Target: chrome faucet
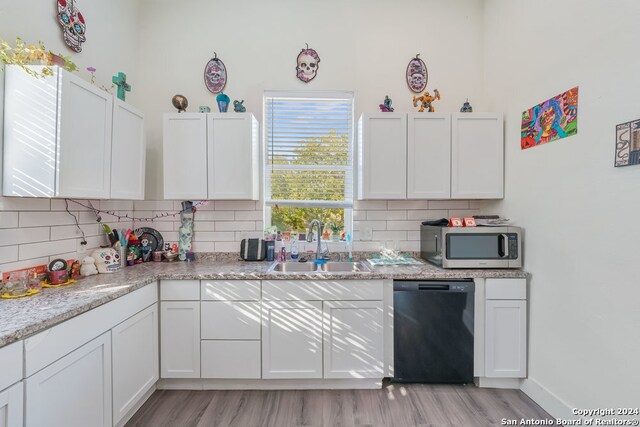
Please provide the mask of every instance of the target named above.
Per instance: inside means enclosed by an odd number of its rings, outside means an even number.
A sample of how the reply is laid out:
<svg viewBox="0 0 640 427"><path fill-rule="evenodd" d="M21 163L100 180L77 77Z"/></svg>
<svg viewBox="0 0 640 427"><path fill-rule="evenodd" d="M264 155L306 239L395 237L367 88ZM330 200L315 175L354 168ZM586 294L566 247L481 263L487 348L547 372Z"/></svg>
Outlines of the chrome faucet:
<svg viewBox="0 0 640 427"><path fill-rule="evenodd" d="M322 223L317 219L313 219L310 223L308 227L307 234L307 242L312 242L312 236L314 225L317 230L317 243L316 256L316 260L322 259L326 259L329 254L328 248L323 252L321 247L322 229Z"/></svg>

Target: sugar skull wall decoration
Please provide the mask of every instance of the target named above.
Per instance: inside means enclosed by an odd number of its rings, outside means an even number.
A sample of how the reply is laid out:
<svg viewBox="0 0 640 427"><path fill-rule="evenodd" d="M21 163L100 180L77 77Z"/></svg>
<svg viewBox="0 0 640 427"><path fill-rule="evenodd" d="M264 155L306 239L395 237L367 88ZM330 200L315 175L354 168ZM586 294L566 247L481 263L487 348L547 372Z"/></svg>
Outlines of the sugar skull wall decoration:
<svg viewBox="0 0 640 427"><path fill-rule="evenodd" d="M426 65L423 60L419 58L419 53L413 58L412 58L407 67L406 73L406 77L407 83L411 91L415 93L419 93L423 92L427 85L428 81L428 73Z"/></svg>
<svg viewBox="0 0 640 427"><path fill-rule="evenodd" d="M296 74L297 78L303 82L308 83L316 77L319 66L320 58L316 50L309 48L307 44L305 49L301 50L297 57Z"/></svg>
<svg viewBox="0 0 640 427"><path fill-rule="evenodd" d="M75 52L82 52L82 45L86 40L86 26L85 19L76 6L74 0L57 0L57 16L58 22L62 29L65 43Z"/></svg>
<svg viewBox="0 0 640 427"><path fill-rule="evenodd" d="M214 57L205 65L204 77L205 85L210 92L216 94L222 92L227 82L227 72L225 64L217 57L217 53L214 51Z"/></svg>

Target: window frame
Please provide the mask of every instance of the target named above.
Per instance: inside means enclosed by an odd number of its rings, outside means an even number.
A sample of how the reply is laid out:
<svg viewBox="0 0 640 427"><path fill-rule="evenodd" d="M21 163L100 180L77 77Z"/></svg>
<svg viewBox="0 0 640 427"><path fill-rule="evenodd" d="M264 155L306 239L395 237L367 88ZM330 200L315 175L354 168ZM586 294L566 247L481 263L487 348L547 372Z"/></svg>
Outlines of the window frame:
<svg viewBox="0 0 640 427"><path fill-rule="evenodd" d="M344 209L344 229L345 233L350 233L353 237L353 205L355 200L356 182L356 168L355 133L355 95L354 91L299 91L291 90L287 91L279 90L264 90L263 95L262 104L263 108L262 145L262 200L264 215L264 227L271 227L271 223L273 206L267 203L267 184L268 162L267 107L267 98L290 98L299 99L303 98L316 99L342 99L351 100L351 128L349 133L351 165L351 202L341 203L341 206L332 206L332 202L307 203L304 201L283 203L282 206L303 208L307 207L314 208L327 208L336 207Z"/></svg>

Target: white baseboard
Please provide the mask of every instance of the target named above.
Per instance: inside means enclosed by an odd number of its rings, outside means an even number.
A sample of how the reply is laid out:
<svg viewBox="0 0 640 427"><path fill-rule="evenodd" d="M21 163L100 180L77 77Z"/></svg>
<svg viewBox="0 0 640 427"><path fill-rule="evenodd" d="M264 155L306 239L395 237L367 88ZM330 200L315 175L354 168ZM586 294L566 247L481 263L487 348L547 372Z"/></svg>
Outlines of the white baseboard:
<svg viewBox="0 0 640 427"><path fill-rule="evenodd" d="M546 411L554 418L567 419L577 419L578 417L572 413L572 407L558 397L543 386L530 377L524 380L520 389Z"/></svg>
<svg viewBox="0 0 640 427"><path fill-rule="evenodd" d="M382 379L270 379L243 380L235 379L228 380L220 379L160 379L157 385L157 389L174 390L294 390L317 389L378 389L382 388Z"/></svg>
<svg viewBox="0 0 640 427"><path fill-rule="evenodd" d="M477 377L473 379L475 383L479 388L488 388L511 389L520 389L524 380L520 378L497 378Z"/></svg>

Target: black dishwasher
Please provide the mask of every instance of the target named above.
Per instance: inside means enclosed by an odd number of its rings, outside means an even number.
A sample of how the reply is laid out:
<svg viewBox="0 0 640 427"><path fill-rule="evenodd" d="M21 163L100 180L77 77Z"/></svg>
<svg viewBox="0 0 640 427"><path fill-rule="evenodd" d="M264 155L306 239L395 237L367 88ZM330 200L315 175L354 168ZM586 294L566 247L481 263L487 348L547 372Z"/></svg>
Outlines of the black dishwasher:
<svg viewBox="0 0 640 427"><path fill-rule="evenodd" d="M474 333L474 285L472 280L456 280L436 281L394 281L394 375L392 381L396 382L435 383L471 383L473 379Z"/></svg>

